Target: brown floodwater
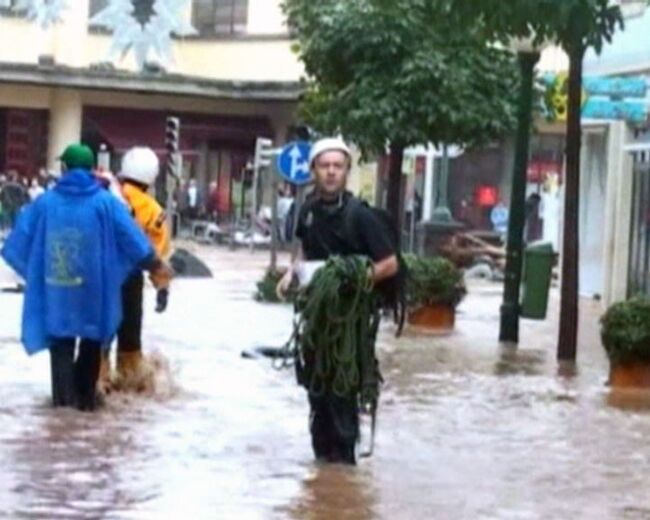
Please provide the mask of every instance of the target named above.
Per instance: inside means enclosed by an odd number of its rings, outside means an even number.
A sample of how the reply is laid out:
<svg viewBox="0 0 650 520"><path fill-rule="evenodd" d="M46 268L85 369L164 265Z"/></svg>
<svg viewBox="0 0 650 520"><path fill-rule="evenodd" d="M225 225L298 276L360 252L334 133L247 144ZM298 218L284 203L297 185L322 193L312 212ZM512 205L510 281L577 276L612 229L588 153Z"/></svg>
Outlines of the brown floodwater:
<svg viewBox="0 0 650 520"><path fill-rule="evenodd" d="M165 518L310 519L650 519L650 449L650 399L644 393L611 394L606 385L607 365L598 337L599 305L583 301L582 328L577 368L559 370L555 360L556 322L524 322L520 349L502 347L497 343L499 286L475 285L460 309L455 333L443 337L408 332L397 342L386 324L379 340L385 383L379 413L375 455L355 468L314 463L310 449L304 391L296 386L291 371L274 371L268 359L242 359L241 350L258 345L279 345L289 336L292 316L288 306L255 304L249 296L268 256L202 249L203 255L216 272L213 280L178 280L174 286L168 312L160 317L151 312L146 317L146 348L164 362L155 392L145 396L112 394L103 409L94 415L50 408L48 355L27 358L17 342L21 296L0 293L0 519L154 519ZM147 310L154 307L152 294L148 294Z"/></svg>

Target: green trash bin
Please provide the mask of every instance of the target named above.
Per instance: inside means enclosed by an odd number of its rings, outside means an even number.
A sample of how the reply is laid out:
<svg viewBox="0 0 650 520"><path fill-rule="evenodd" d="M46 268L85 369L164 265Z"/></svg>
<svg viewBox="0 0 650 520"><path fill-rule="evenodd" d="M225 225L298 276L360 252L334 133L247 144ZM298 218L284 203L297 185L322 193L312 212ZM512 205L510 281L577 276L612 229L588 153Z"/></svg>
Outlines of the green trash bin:
<svg viewBox="0 0 650 520"><path fill-rule="evenodd" d="M544 320L547 314L548 300L553 266L555 259L555 255L552 244L548 243L539 242L530 245L525 250L523 283L522 288L521 317L531 319Z"/></svg>

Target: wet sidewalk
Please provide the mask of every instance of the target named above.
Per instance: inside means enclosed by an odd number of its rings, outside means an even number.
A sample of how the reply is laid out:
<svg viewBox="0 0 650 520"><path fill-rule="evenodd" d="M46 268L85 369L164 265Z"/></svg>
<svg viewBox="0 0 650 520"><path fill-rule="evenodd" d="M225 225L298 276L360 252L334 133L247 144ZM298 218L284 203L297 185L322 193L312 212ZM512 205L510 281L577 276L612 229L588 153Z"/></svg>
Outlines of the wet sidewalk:
<svg viewBox="0 0 650 520"><path fill-rule="evenodd" d="M242 360L241 350L258 345L281 345L290 333L292 316L289 306L256 304L250 296L268 261L268 254L198 248L200 254L214 270L214 280L177 280L166 315L155 315L152 291L147 294L146 345L170 362L170 374L152 396L110 396L106 408L95 416L68 411L54 413L49 407L48 356L26 357L17 343L21 296L0 294L0 518L88 518L131 519L185 518L296 519L567 519L650 519L649 454L650 412L608 406L607 363L598 338L599 305L584 301L577 376L559 376L555 359L557 321L523 322L521 347L517 350L502 348L497 343L500 287L475 284L461 307L455 333L446 337L418 336L408 332L397 342L386 324L379 340L385 385L381 403L375 456L355 468L315 465L308 441L305 394L296 386L291 371L275 371L268 360Z"/></svg>

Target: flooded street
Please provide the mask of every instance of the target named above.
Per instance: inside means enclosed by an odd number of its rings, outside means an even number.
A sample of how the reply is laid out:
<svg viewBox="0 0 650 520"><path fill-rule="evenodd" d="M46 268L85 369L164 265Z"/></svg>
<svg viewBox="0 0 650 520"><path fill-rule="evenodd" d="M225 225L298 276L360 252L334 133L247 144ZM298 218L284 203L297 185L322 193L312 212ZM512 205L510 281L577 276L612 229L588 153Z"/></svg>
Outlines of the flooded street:
<svg viewBox="0 0 650 520"><path fill-rule="evenodd" d="M176 280L166 315L154 315L153 292L147 294L144 347L169 363L153 396L139 397L112 394L98 414L51 410L48 355L27 358L18 342L21 295L0 293L0 518L94 519L225 518L250 519L568 519L650 519L650 406L625 396L612 399L605 384L608 367L598 336L599 305L583 301L583 321L577 375L560 375L555 360L556 322L524 322L520 350L498 347L499 286L475 285L460 310L455 334L446 337L418 336L409 331L397 342L386 324L379 342L385 380L374 457L354 468L318 465L313 461L307 428L307 407L304 391L296 386L292 371L275 371L267 359L243 360L241 350L260 345L281 345L291 333L291 307L258 304L250 297L268 259L268 254L201 249L201 255L215 272L214 280Z"/></svg>

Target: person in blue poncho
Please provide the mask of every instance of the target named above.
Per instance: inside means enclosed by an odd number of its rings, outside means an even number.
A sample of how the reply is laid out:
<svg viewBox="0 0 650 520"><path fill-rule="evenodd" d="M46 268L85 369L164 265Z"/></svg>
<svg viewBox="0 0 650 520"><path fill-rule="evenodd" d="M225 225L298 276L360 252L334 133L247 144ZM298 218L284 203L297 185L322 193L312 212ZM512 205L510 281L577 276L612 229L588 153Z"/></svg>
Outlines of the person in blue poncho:
<svg viewBox="0 0 650 520"><path fill-rule="evenodd" d="M159 279L169 277L168 269L156 256L150 242L131 216L124 204L102 187L92 173L94 154L87 146L76 144L68 147L60 158L64 169L64 174L54 188L23 209L0 254L6 261L26 282L22 323L22 342L30 355L46 349L50 350L53 405L58 406L76 406L81 410L94 410L96 403L96 385L100 367L101 349L115 334L122 318L121 285L136 268L147 269ZM75 360L77 340L80 349Z"/></svg>

